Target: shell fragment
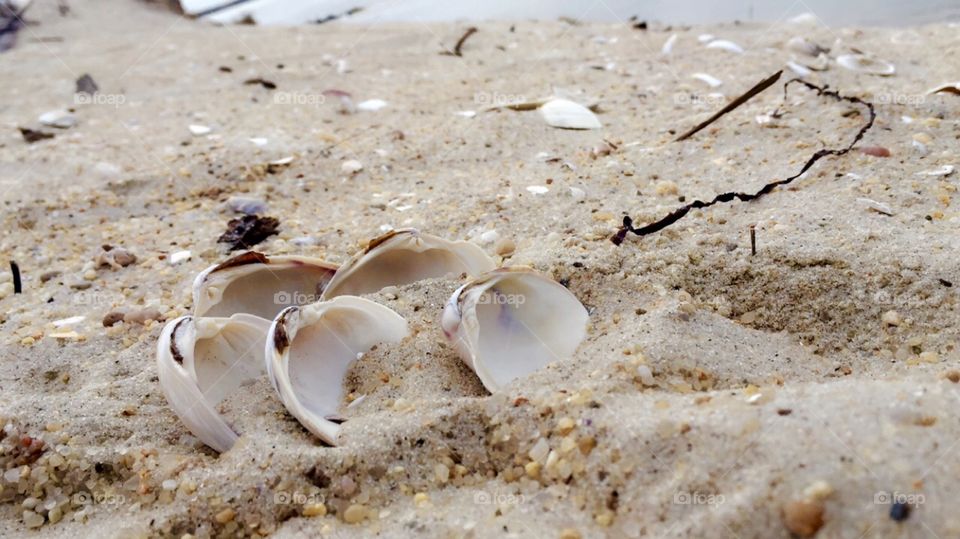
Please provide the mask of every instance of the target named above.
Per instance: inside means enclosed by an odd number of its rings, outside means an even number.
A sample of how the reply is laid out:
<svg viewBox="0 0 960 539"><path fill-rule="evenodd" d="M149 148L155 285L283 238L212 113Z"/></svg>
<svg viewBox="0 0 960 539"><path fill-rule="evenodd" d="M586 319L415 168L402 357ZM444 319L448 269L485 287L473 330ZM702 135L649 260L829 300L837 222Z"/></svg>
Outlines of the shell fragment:
<svg viewBox="0 0 960 539"><path fill-rule="evenodd" d="M539 108L540 112L547 124L553 127L568 129L600 129L602 125L594 113L586 107L575 102L560 98L556 98L548 101Z"/></svg>

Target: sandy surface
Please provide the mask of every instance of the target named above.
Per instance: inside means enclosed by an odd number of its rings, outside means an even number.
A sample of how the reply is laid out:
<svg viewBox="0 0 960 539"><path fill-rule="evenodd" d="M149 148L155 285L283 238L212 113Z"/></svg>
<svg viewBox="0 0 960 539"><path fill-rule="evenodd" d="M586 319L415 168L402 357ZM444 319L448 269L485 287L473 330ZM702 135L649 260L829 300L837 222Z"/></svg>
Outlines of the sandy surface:
<svg viewBox="0 0 960 539"><path fill-rule="evenodd" d="M315 26L299 28L205 27L135 2L76 3L66 18L40 4L18 47L0 57L0 171L3 224L0 252L21 264L24 292L14 296L9 271L0 278L0 469L0 535L129 537L198 535L493 537L784 537L805 527L823 537L952 537L960 533L957 511L960 428L952 413L960 403L957 292L960 287L957 173L944 177L917 174L960 162L960 97L923 92L958 76L960 33L946 25L900 30L753 25L676 29L554 23L484 23L459 58L437 54L461 35L462 25ZM593 328L576 355L490 396L445 342L436 320L456 281L432 280L369 296L405 316L414 332L402 346L378 348L356 364L345 389L367 399L347 411L342 447L326 448L289 416L265 380L222 406L243 438L219 458L190 435L168 406L157 383L153 351L163 321L101 326L111 310L155 309L167 320L191 311L189 286L195 273L227 255L216 239L232 216L223 203L230 195L259 196L281 223L280 234L258 246L264 253L303 253L340 263L385 227L413 226L444 237L476 240L489 229L517 244L503 264L529 264L563 282L589 309ZM854 46L896 63L897 75L883 78L832 67L809 78L877 103L878 119L862 145L889 148L886 159L857 152L821 161L805 178L756 202L729 204L694 213L662 233L615 246L608 240L626 211L641 223L656 219L686 201L734 189L752 189L792 173L817 149L846 143L865 118L794 87L784 116L770 127L754 121L782 101L775 87L684 143L670 141L724 103L712 90L733 98L791 58L784 41L796 34L840 50ZM543 97L557 91L601 106L603 130L571 131L549 128L536 112L481 111L506 99ZM79 124L27 145L16 127L37 127L40 113L74 106ZM316 101L327 88L389 102L381 111L341 114L338 103ZM103 243L131 250L138 262L121 269L91 268ZM74 80L88 72L100 86L98 102L74 104ZM740 43L745 55L703 48L696 38L706 32ZM536 474L529 453L542 440L556 455ZM894 521L887 492L912 506L908 519ZM690 77L700 71L723 80L717 91ZM340 167L349 158L362 162L364 170L348 176ZM274 91L242 82L256 76L276 83ZM861 197L889 206L892 217L871 210ZM190 249L190 260L171 266L169 254ZM679 36L671 56L659 50L673 32ZM757 227L758 253L750 255L749 225ZM59 329L50 323L75 315L86 319ZM191 136L190 123L212 127L210 135ZM364 517L360 523L343 522L350 505ZM618 148L595 155L606 139ZM290 155L289 166L265 166Z"/></svg>

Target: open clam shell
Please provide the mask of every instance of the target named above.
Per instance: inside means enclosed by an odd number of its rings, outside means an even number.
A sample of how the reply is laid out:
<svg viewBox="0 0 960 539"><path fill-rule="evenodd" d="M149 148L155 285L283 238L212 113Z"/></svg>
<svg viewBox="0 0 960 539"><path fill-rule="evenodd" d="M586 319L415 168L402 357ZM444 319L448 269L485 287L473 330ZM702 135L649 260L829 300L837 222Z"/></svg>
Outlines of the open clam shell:
<svg viewBox="0 0 960 539"><path fill-rule="evenodd" d="M207 445L219 452L228 451L239 437L215 408L218 403L246 383L262 375L265 336L270 324L268 320L245 314L238 314L228 318L198 318L183 316L168 323L162 331L157 348L158 375L161 387L171 407L193 434Z"/></svg>
<svg viewBox="0 0 960 539"><path fill-rule="evenodd" d="M298 256L269 256L252 251L234 257L208 268L199 274L193 284L194 311L196 316L224 317L239 313L248 313L271 321L281 309L291 305L301 305L317 301L337 270L336 266L314 258Z"/></svg>
<svg viewBox="0 0 960 539"><path fill-rule="evenodd" d="M281 312L270 327L265 346L265 359L268 376L286 408L307 429L328 444L336 445L340 429L338 412L343 395L343 381L351 363L378 343L401 341L408 333L406 321L389 308L365 299L351 296L343 296L302 307L289 307Z"/></svg>
<svg viewBox="0 0 960 539"><path fill-rule="evenodd" d="M495 263L481 248L471 243L462 241L450 241L409 228L395 230L370 241L368 247L341 266L324 290L323 300L343 295L360 295L376 292L387 286L399 286L425 279L463 273L472 276L495 268Z"/></svg>
<svg viewBox="0 0 960 539"><path fill-rule="evenodd" d="M549 363L570 358L586 335L589 318L587 311L576 297L563 286L529 268L511 267L494 270L479 277L458 289L447 302L441 320L442 329L462 359L478 376L485 387L493 392L514 380L530 373Z"/></svg>

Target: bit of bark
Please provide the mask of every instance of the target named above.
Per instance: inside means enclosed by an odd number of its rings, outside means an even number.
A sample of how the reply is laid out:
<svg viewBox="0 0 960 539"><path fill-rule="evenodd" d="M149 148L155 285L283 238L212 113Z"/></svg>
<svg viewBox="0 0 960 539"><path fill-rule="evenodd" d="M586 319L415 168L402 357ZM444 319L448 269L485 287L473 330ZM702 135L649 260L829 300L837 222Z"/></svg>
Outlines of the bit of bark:
<svg viewBox="0 0 960 539"><path fill-rule="evenodd" d="M85 74L76 80L76 88L75 92L79 94L84 94L93 95L100 89L92 77L88 74Z"/></svg>
<svg viewBox="0 0 960 539"><path fill-rule="evenodd" d="M269 90L273 90L277 88L277 86L274 82L261 78L252 78L244 81L244 85L254 85L259 84L264 88Z"/></svg>
<svg viewBox="0 0 960 539"><path fill-rule="evenodd" d="M441 55L446 55L453 56L462 57L462 48L467 39L478 31L478 28L474 27L469 27L455 45L454 49L451 51L445 51L441 52Z"/></svg>
<svg viewBox="0 0 960 539"><path fill-rule="evenodd" d="M29 143L33 143L42 140L54 138L54 134L45 132L43 131L20 127L19 130L25 142Z"/></svg>
<svg viewBox="0 0 960 539"><path fill-rule="evenodd" d="M629 233L644 236L660 231L678 221L694 209L698 209L736 200L747 202L761 197L773 191L778 187L789 184L804 174L821 159L828 156L842 156L851 151L873 125L876 115L873 104L856 97L842 95L835 91L809 83L801 79L795 78L784 84L784 92L783 103L786 103L789 88L792 83L799 83L821 96L862 106L868 111L868 119L847 146L836 149L820 149L813 154L796 174L784 179L769 183L755 193L729 192L720 194L709 201L696 200L675 210L659 220L638 228L633 227L633 222L630 216L624 216L622 228L610 239L616 245L620 245ZM780 116L782 105L772 115Z"/></svg>
<svg viewBox="0 0 960 539"><path fill-rule="evenodd" d="M217 242L230 244L230 250L247 249L260 243L270 236L276 234L280 222L272 217L262 217L254 215L245 215L239 218L232 219L228 222L226 231L218 238Z"/></svg>

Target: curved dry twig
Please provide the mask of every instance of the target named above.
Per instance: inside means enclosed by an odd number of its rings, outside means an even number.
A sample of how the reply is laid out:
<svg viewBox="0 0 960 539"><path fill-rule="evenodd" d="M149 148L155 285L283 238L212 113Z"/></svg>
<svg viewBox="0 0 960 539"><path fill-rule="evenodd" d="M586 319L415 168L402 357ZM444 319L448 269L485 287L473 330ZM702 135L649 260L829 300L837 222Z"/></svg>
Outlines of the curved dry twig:
<svg viewBox="0 0 960 539"><path fill-rule="evenodd" d="M735 200L746 202L756 199L773 191L778 187L789 184L804 174L819 160L827 156L841 156L851 151L856 144L860 142L867 131L873 126L876 115L873 104L857 97L841 95L838 91L830 90L825 86L821 87L797 78L784 83L784 102L772 115L779 116L787 98L789 86L793 83L799 83L814 91L819 95L864 106L869 111L869 119L847 146L839 149L821 149L814 153L797 173L787 178L766 184L756 193L730 192L720 194L708 201L696 200L675 210L661 219L640 227L634 227L631 216L624 216L623 225L610 240L616 245L620 245L625 239L628 233L644 236L660 231L678 221L692 210L706 207Z"/></svg>

